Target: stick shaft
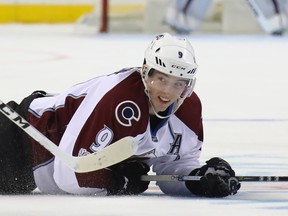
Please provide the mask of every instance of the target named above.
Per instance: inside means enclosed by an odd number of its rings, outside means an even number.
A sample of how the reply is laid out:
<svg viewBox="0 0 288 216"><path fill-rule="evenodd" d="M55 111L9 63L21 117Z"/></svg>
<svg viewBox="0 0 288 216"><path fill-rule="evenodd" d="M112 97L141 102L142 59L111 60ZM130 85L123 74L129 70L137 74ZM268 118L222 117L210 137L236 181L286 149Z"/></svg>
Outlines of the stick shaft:
<svg viewBox="0 0 288 216"><path fill-rule="evenodd" d="M202 176L188 176L170 175L145 175L141 176L141 178L142 181L199 181ZM279 182L288 181L288 176L236 176L236 179L241 182Z"/></svg>

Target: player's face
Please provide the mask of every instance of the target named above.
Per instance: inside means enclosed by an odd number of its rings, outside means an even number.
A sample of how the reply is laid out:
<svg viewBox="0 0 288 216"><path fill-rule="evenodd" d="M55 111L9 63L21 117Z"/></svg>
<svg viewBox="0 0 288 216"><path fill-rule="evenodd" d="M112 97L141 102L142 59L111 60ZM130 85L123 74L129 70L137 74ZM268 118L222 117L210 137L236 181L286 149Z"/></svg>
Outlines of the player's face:
<svg viewBox="0 0 288 216"><path fill-rule="evenodd" d="M167 75L158 71L154 71L152 75L147 77L147 86L150 96L150 98L156 112L164 111L172 104L177 100L186 88L187 84L187 80ZM151 111L151 114L153 114L153 111Z"/></svg>

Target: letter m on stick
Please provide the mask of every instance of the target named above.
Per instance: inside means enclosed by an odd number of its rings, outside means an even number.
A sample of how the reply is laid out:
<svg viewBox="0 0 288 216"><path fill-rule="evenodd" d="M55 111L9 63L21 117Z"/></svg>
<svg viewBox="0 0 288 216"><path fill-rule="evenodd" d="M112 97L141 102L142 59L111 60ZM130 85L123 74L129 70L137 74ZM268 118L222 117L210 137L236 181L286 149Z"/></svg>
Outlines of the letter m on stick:
<svg viewBox="0 0 288 216"><path fill-rule="evenodd" d="M13 110L5 104L3 103L0 104L0 109L3 114L20 127L24 129L30 126L30 125L24 118L19 115Z"/></svg>
<svg viewBox="0 0 288 216"><path fill-rule="evenodd" d="M27 121L22 118L23 117L18 116L17 117L13 119L19 126L25 129L26 128L30 126L29 123L25 122Z"/></svg>

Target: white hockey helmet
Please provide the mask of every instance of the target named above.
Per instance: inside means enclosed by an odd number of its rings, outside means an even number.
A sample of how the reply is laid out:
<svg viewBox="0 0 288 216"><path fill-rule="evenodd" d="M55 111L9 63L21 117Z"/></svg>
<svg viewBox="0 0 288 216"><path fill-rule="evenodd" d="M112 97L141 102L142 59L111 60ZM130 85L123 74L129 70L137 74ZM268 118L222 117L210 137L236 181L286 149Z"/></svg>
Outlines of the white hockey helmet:
<svg viewBox="0 0 288 216"><path fill-rule="evenodd" d="M194 79L198 66L196 63L195 58L194 51L189 41L185 39L181 39L174 37L167 33L164 33L157 36L151 43L148 47L145 52L145 57L144 64L147 68L148 73L152 68L157 70L165 74L186 79Z"/></svg>
<svg viewBox="0 0 288 216"><path fill-rule="evenodd" d="M142 79L145 87L145 91L154 110L154 107L150 99L148 88L147 90L146 80L149 75L150 69L154 69L165 74L184 79L187 79L188 83L187 87L174 104L174 108L172 114L180 107L186 97L190 96L192 94L195 84L196 79L195 75L197 71L198 65L196 64L194 52L193 48L189 41L185 39L181 39L174 37L167 33L164 33L157 36L151 43L146 50L142 70ZM160 118L165 118L171 116L160 116L155 112L156 115Z"/></svg>

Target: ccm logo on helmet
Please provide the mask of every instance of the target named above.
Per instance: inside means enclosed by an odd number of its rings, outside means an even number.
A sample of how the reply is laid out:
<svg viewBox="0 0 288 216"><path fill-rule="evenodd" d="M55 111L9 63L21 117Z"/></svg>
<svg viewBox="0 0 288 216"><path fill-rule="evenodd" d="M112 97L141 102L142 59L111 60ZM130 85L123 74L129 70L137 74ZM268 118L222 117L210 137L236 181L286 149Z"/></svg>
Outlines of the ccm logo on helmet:
<svg viewBox="0 0 288 216"><path fill-rule="evenodd" d="M186 70L186 68L182 66L176 65L172 65L171 67L176 69L185 70Z"/></svg>

